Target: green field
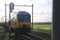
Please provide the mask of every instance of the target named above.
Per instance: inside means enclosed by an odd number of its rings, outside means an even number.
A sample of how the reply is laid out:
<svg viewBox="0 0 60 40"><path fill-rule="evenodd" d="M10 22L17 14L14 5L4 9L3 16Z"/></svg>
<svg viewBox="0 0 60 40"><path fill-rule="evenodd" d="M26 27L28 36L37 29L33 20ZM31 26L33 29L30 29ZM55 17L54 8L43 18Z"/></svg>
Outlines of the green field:
<svg viewBox="0 0 60 40"><path fill-rule="evenodd" d="M41 31L49 33L51 33L52 27L51 25L47 24L35 24L33 25L33 29L34 29L38 31Z"/></svg>

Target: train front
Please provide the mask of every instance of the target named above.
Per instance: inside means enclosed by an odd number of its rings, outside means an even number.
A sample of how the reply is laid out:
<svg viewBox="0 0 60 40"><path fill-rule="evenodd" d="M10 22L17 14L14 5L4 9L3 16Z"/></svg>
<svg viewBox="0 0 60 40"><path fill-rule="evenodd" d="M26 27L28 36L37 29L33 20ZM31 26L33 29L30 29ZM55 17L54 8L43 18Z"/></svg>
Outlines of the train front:
<svg viewBox="0 0 60 40"><path fill-rule="evenodd" d="M16 28L17 32L26 33L31 31L31 15L27 12L23 11L19 11L17 15L17 17Z"/></svg>

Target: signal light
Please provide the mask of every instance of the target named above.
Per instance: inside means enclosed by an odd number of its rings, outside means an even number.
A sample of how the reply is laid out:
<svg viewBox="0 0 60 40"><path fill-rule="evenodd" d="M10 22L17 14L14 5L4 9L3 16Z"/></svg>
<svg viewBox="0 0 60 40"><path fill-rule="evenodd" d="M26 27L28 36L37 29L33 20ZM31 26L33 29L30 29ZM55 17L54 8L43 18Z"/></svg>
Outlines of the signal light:
<svg viewBox="0 0 60 40"><path fill-rule="evenodd" d="M9 6L9 11L10 9L11 13L14 8L14 3L10 3Z"/></svg>

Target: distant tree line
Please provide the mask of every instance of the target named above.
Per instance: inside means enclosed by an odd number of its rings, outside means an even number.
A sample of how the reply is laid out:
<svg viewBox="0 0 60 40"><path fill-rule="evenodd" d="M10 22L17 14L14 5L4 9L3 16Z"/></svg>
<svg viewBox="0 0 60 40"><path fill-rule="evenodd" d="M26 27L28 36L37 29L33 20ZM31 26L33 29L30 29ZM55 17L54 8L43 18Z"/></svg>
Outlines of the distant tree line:
<svg viewBox="0 0 60 40"><path fill-rule="evenodd" d="M51 22L36 22L32 24L49 24L49 25L53 23Z"/></svg>

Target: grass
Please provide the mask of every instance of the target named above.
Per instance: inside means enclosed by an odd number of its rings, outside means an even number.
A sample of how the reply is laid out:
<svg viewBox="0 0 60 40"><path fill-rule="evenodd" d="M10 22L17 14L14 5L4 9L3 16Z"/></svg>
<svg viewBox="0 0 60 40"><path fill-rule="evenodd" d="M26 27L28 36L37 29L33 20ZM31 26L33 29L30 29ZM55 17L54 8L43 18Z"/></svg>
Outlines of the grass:
<svg viewBox="0 0 60 40"><path fill-rule="evenodd" d="M9 33L5 33L5 37L4 40L9 40Z"/></svg>
<svg viewBox="0 0 60 40"><path fill-rule="evenodd" d="M52 26L47 24L34 24L33 27L35 30L39 31L48 32L46 33L51 33Z"/></svg>
<svg viewBox="0 0 60 40"><path fill-rule="evenodd" d="M0 30L0 32L5 32L2 30Z"/></svg>

